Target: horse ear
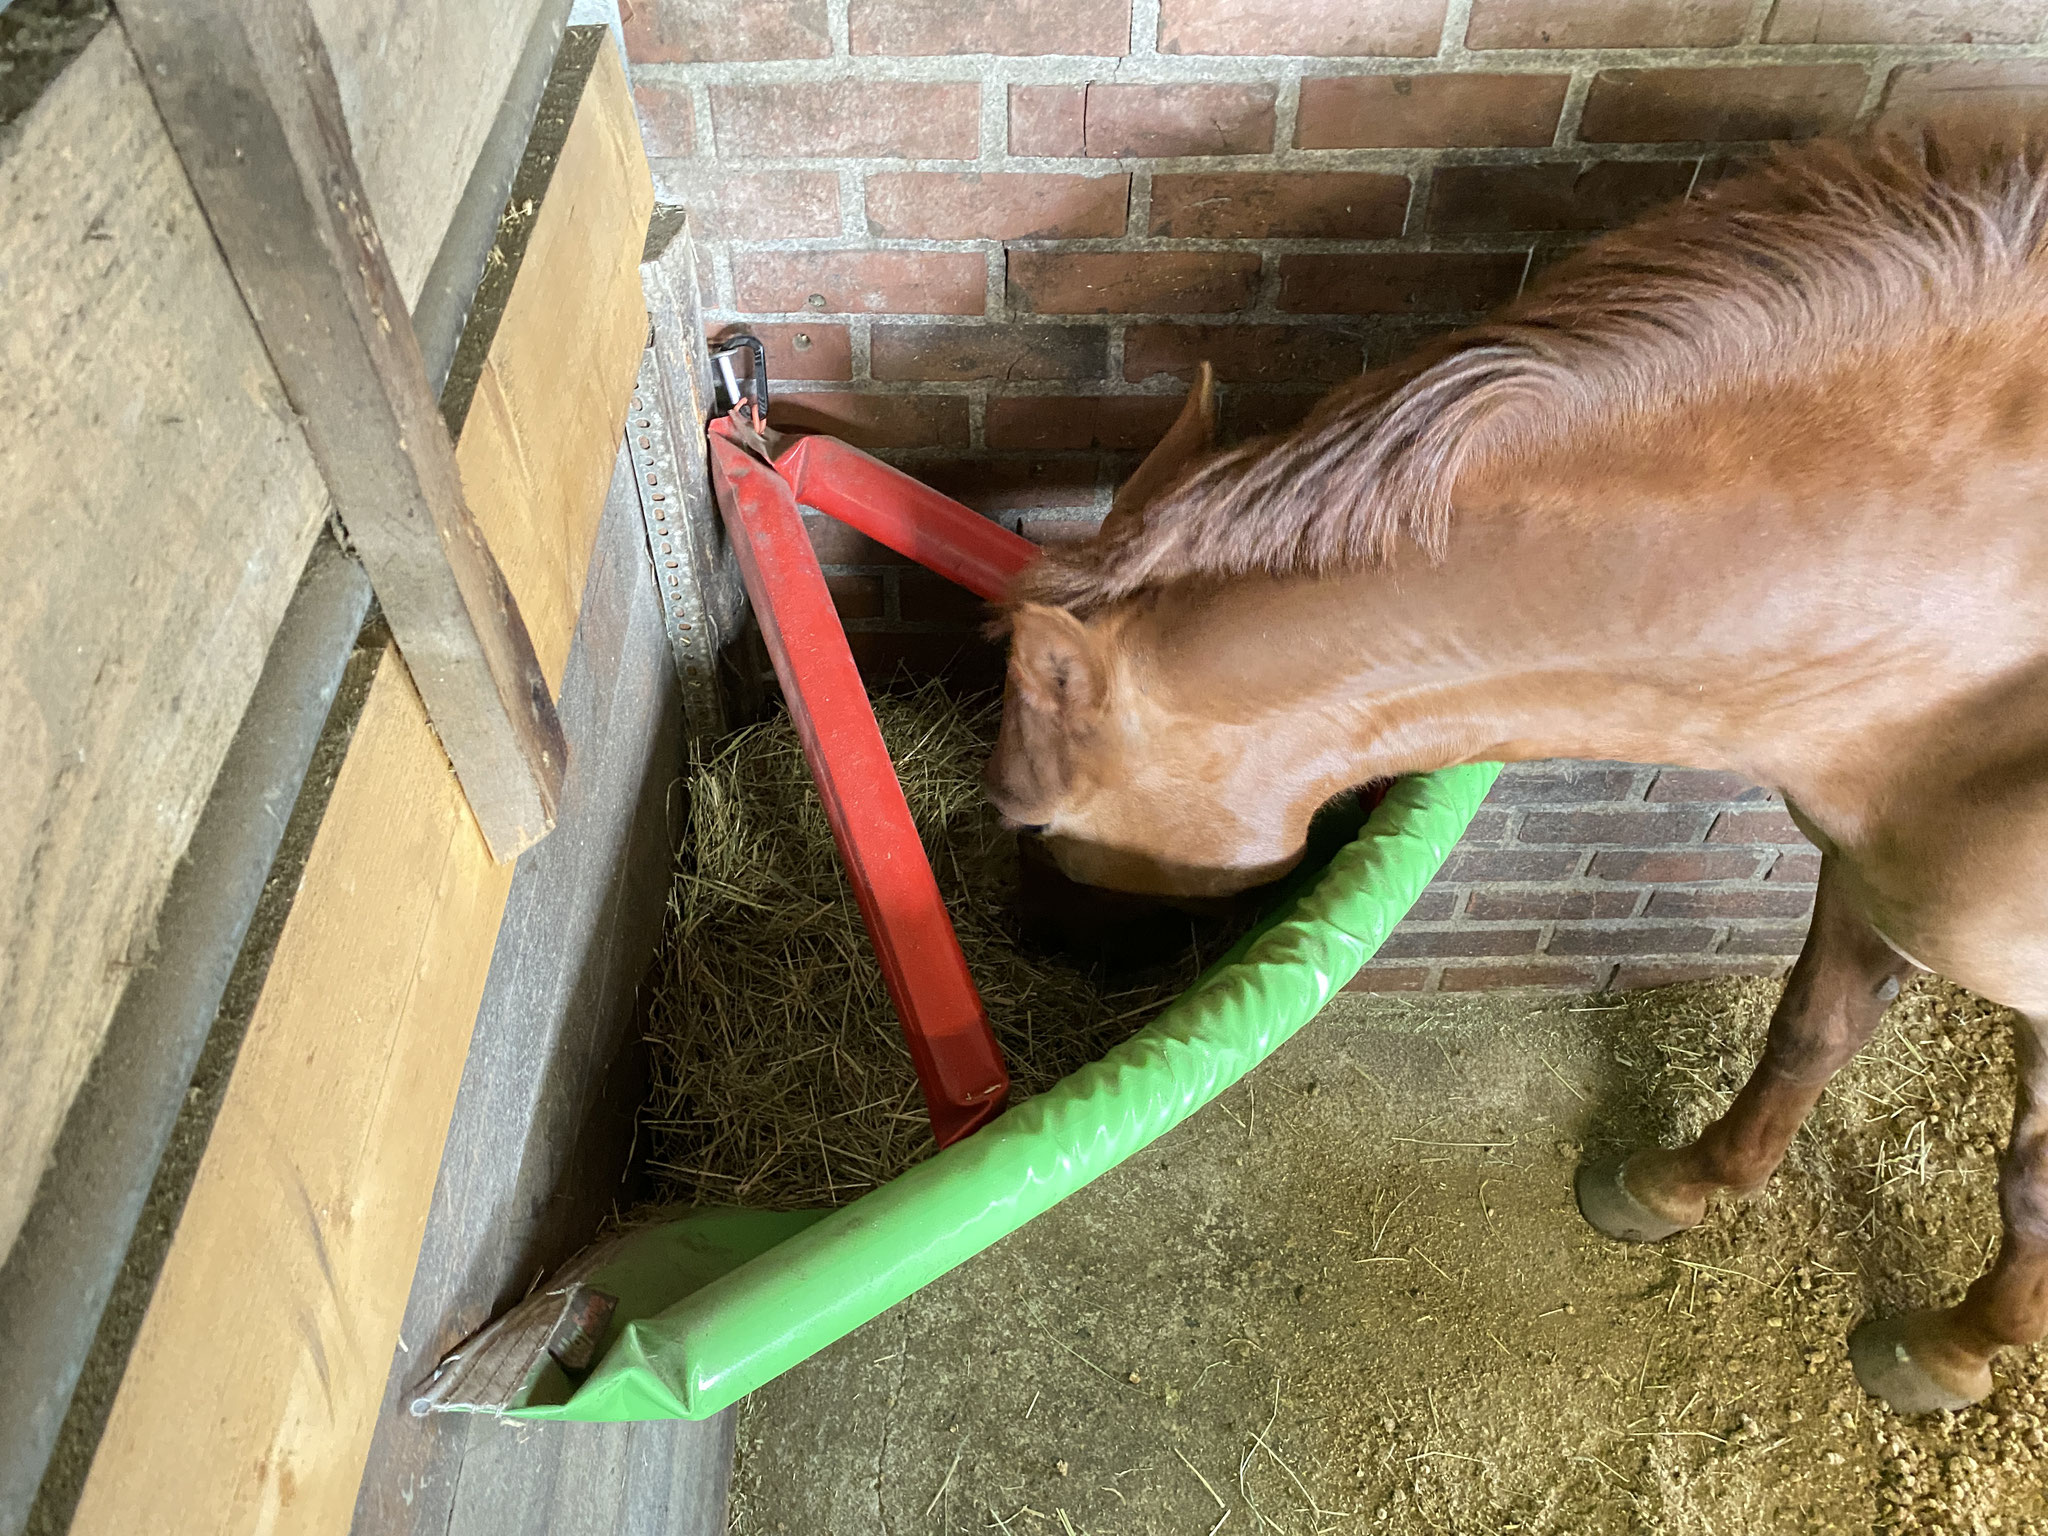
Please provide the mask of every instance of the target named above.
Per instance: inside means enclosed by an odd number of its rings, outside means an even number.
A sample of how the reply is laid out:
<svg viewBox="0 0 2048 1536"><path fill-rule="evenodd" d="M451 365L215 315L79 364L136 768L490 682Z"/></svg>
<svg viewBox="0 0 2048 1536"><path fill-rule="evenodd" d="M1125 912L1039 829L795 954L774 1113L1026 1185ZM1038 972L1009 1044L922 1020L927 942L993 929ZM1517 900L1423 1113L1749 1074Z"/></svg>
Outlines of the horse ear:
<svg viewBox="0 0 2048 1536"><path fill-rule="evenodd" d="M1099 714L1107 701L1108 669L1099 641L1078 618L1064 609L1025 602L1012 610L1009 673L1025 703L1069 726L1082 724Z"/></svg>
<svg viewBox="0 0 2048 1536"><path fill-rule="evenodd" d="M1206 360L1197 367L1194 383L1174 424L1115 496L1111 510L1101 527L1103 536L1113 535L1120 524L1136 523L1145 508L1181 478L1194 462L1213 450L1217 431L1218 406L1213 368Z"/></svg>

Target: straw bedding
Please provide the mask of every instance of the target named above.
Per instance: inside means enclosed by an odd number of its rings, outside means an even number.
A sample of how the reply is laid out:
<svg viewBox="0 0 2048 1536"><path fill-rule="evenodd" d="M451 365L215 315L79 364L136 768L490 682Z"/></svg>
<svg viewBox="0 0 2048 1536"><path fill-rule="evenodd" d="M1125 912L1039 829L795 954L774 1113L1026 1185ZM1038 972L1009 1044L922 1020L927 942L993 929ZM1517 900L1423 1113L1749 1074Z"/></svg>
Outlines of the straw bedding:
<svg viewBox="0 0 2048 1536"><path fill-rule="evenodd" d="M641 1131L662 1200L771 1209L847 1203L933 1150L920 1090L790 719L781 713L728 739L689 779L689 824L678 864L651 1026L654 1082ZM1018 934L1011 910L1018 876L1015 842L980 793L977 774L993 740L999 709L990 702L959 704L938 684L875 700L876 715L1013 1078L1013 1098L1042 1090L1124 1039L1192 980L1204 959L1193 932L1174 961L1113 979L1037 949Z"/></svg>

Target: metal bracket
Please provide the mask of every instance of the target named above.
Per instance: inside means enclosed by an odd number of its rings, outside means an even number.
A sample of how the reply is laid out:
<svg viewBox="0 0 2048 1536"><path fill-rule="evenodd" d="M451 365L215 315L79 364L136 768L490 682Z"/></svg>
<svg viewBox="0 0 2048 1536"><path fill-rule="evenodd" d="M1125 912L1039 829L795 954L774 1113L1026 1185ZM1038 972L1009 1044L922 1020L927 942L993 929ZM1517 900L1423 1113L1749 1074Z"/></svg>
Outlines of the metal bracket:
<svg viewBox="0 0 2048 1536"><path fill-rule="evenodd" d="M768 377L764 343L750 333L734 333L710 350L718 398L716 414L737 414L743 401L751 403L755 429L765 430L768 418ZM734 360L743 352L750 355L752 366L751 373L742 379L735 373Z"/></svg>

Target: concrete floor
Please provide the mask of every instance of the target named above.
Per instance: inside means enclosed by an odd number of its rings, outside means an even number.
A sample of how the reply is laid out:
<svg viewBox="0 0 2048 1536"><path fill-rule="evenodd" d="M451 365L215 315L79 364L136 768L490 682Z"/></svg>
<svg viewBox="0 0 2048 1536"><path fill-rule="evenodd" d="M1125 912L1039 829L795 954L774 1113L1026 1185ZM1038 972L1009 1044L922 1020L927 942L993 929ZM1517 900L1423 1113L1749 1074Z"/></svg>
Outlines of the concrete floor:
<svg viewBox="0 0 2048 1536"><path fill-rule="evenodd" d="M1902 1465L1930 1467L1916 1494L1960 1508L1939 1477L1960 1433L2000 1471L1985 1510L2044 1497L2018 1396L1989 1418L1914 1428L1873 1407L1855 1387L1841 1345L1857 1315L1900 1294L1952 1294L1989 1229L1991 1184L1968 1145L1956 1150L1932 1249L1882 1253L1892 1277L1868 1276L1883 1217L1857 1175L1856 1082L1831 1098L1784 1188L1660 1249L1624 1248L1591 1234L1574 1211L1569 1178L1585 1146L1680 1136L1739 1082L1772 1001L1770 983L1659 994L1621 1007L1505 997L1417 1006L1346 1000L1197 1118L1039 1221L757 1394L741 1409L734 1531L896 1536L941 1532L1084 1533L1411 1531L1867 1530L1910 1505L1883 1502ZM2013 1392L2031 1390L2039 1361L2021 1369ZM2002 1421L2018 1450L1998 1462Z"/></svg>

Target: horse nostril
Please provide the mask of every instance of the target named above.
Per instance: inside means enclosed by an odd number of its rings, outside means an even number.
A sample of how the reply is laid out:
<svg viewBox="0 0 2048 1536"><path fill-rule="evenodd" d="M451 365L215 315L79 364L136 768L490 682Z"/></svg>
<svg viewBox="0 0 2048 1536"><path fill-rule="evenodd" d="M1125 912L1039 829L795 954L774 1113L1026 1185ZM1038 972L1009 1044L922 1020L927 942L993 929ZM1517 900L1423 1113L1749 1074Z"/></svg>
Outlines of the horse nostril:
<svg viewBox="0 0 2048 1536"><path fill-rule="evenodd" d="M1023 834L1036 835L1042 835L1049 824L1044 823L1036 824L1019 823L1016 827L1017 831Z"/></svg>

